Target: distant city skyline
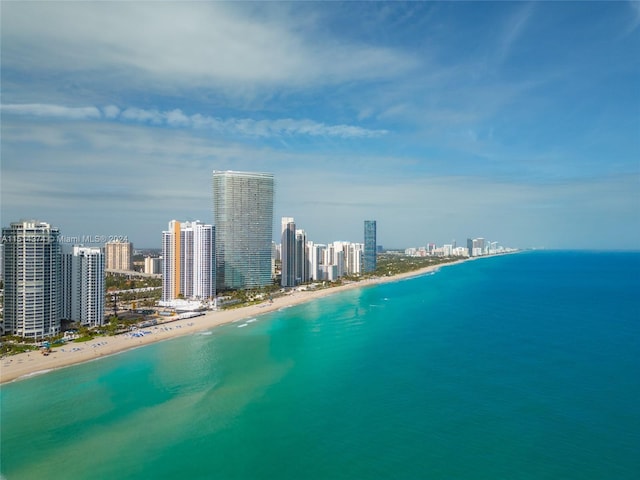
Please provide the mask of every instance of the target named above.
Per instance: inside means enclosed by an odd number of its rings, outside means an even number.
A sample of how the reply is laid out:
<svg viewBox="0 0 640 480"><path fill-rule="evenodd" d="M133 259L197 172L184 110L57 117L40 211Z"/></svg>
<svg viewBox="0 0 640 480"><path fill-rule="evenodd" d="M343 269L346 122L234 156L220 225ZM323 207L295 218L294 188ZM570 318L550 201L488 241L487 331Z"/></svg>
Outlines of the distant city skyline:
<svg viewBox="0 0 640 480"><path fill-rule="evenodd" d="M263 2L116 2L3 2L0 28L2 97L1 114L1 213L4 224L21 219L45 219L70 237L126 236L138 248L160 248L159 234L171 218L197 219L212 224L210 178L212 170L269 171L278 179L273 208L273 239L277 243L280 217L292 216L315 242L361 239L363 219L376 218L379 244L391 249L428 244L464 244L467 238L499 239L503 245L525 248L640 249L640 139L638 134L640 95L640 2L623 2Z"/></svg>

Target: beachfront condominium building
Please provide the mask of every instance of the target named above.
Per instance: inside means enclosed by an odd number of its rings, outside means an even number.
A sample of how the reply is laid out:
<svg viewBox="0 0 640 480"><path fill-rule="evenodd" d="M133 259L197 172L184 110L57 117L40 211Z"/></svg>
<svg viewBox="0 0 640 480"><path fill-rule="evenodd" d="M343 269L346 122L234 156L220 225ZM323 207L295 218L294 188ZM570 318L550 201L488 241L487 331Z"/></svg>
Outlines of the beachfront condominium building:
<svg viewBox="0 0 640 480"><path fill-rule="evenodd" d="M213 171L213 212L216 235L217 286L219 290L259 288L271 284L271 256L273 225L274 175L267 173L239 172L234 171Z"/></svg>
<svg viewBox="0 0 640 480"><path fill-rule="evenodd" d="M301 229L296 229L296 280L297 284L309 282L309 266L307 246L307 236L305 231Z"/></svg>
<svg viewBox="0 0 640 480"><path fill-rule="evenodd" d="M286 287L292 287L309 281L309 267L307 247L307 239L306 232L301 229L297 229L293 218L289 217L282 217L281 228L281 237L280 252L281 264L281 286Z"/></svg>
<svg viewBox="0 0 640 480"><path fill-rule="evenodd" d="M181 252L180 229L180 222L176 220L171 220L168 225L168 230L162 232L162 255L164 260L162 274L162 301L165 302L178 298L180 294L180 274L181 270L180 259Z"/></svg>
<svg viewBox="0 0 640 480"><path fill-rule="evenodd" d="M364 244L363 267L363 272L367 273L375 271L377 264L377 256L376 220L364 220Z"/></svg>
<svg viewBox="0 0 640 480"><path fill-rule="evenodd" d="M96 327L104 324L105 299L105 256L102 248L92 248L81 246L74 246L71 252L62 254L62 275L63 281L62 304L62 319L81 323L81 325L89 327Z"/></svg>
<svg viewBox="0 0 640 480"><path fill-rule="evenodd" d="M321 268L324 263L324 253L327 245L317 244L312 241L307 241L307 245L306 247L308 259L308 270L309 280L315 281L322 279L321 273Z"/></svg>
<svg viewBox="0 0 640 480"><path fill-rule="evenodd" d="M32 220L11 223L10 227L2 229L2 242L4 246L4 333L36 339L58 334L60 330L62 282L61 271L61 255L58 229L46 223Z"/></svg>
<svg viewBox="0 0 640 480"><path fill-rule="evenodd" d="M286 287L294 287L296 284L296 275L297 271L296 258L296 226L293 218L289 217L282 217L281 226L281 286Z"/></svg>
<svg viewBox="0 0 640 480"><path fill-rule="evenodd" d="M132 260L133 254L133 244L129 242L119 241L113 241L105 243L106 269L113 270L129 271L133 270L133 264Z"/></svg>
<svg viewBox="0 0 640 480"><path fill-rule="evenodd" d="M341 247L344 253L344 275L359 275L362 271L362 261L364 244L360 243L342 242Z"/></svg>
<svg viewBox="0 0 640 480"><path fill-rule="evenodd" d="M169 223L167 231L162 232L162 241L163 257L162 268L163 278L162 301L167 302L180 298L205 300L215 297L215 242L214 227L199 221L191 222L181 222L173 220Z"/></svg>

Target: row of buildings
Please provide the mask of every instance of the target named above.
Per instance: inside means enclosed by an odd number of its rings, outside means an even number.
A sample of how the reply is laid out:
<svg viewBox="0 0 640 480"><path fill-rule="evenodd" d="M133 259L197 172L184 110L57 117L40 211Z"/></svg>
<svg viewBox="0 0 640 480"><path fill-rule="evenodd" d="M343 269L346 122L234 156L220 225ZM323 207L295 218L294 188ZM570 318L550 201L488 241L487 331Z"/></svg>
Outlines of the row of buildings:
<svg viewBox="0 0 640 480"><path fill-rule="evenodd" d="M368 220L364 222L364 243L337 241L327 245L315 243L307 239L306 232L302 229L297 229L294 219L290 217L283 217L281 224L281 245L274 245L274 260L280 260L281 270L281 286L286 287L293 287L302 283L314 281L333 281L345 275L357 275L374 271L376 267L376 221Z"/></svg>
<svg viewBox="0 0 640 480"><path fill-rule="evenodd" d="M61 320L70 320L89 327L102 325L104 320L105 276L105 255L102 248L75 246L63 253L59 230L47 223L31 220L11 223L10 227L2 228L4 301L3 308L3 333L29 338L42 338L60 333Z"/></svg>
<svg viewBox="0 0 640 480"><path fill-rule="evenodd" d="M217 291L260 288L273 283L276 261L280 266L281 286L291 287L314 280L334 280L346 274L358 274L374 270L376 265L376 221L365 221L364 243L336 242L330 245L315 244L307 239L305 231L297 228L293 217L283 217L281 221L280 244L273 244L273 229L274 178L272 174L265 173L226 171L214 171L212 180L213 194L213 225L197 221L170 221L167 230L162 232L162 265L163 285L162 300L165 304L182 299L204 300L214 298Z"/></svg>
<svg viewBox="0 0 640 480"><path fill-rule="evenodd" d="M162 232L162 271L163 279L162 302L166 304L175 300L188 299L202 300L214 298L217 290L229 290L259 288L271 284L272 280L271 270L272 264L271 256L274 189L274 178L272 174L251 172L214 171L212 179L213 193L213 225L197 221L170 221L166 231Z"/></svg>
<svg viewBox="0 0 640 480"><path fill-rule="evenodd" d="M272 242L269 269L265 266L264 277L269 279L264 285L270 284L279 277L281 287L294 287L301 284L314 281L334 281L346 275L356 275L375 270L376 265L375 246L375 221L365 221L365 230L373 231L367 238L373 255L365 255L367 242L361 243L338 241L328 244L320 244L307 240L306 231L297 228L293 217L282 217L281 243ZM169 224L167 230L162 232L162 257L158 259L148 258L144 262L159 261L162 269L163 285L162 301L167 304L176 299L207 300L215 297L217 291L231 289L221 281L217 282L221 277L217 275L217 264L215 228L199 221L183 222L172 220ZM244 264L240 263L233 270L236 276L250 276L243 271ZM235 288L254 288L248 286Z"/></svg>
<svg viewBox="0 0 640 480"><path fill-rule="evenodd" d="M307 240L305 232L296 228L293 218L282 219L281 245L273 244L274 178L272 174L248 172L213 171L213 223L171 221L167 230L162 233L162 259L145 258L145 270L157 271L161 267L163 279L162 301L185 299L214 299L217 291L260 288L273 283L274 264L279 260L282 269L281 284L287 287L314 280L334 280L346 274L357 274L375 269L376 247L376 221L365 221L365 243L337 242L328 245L316 244ZM2 275L4 287L3 333L30 338L41 338L59 334L62 320L76 321L91 328L104 323L105 276L106 270L129 271L133 269L133 244L122 240L105 243L104 247L87 247L77 244L84 240L74 237L61 237L59 230L44 222L28 220L13 223L2 230ZM70 251L62 252L63 243L69 244Z"/></svg>
<svg viewBox="0 0 640 480"><path fill-rule="evenodd" d="M488 241L483 238L468 238L466 247L457 246L455 241L450 244L446 244L439 247L436 244L432 243L422 247L412 247L404 250L404 254L408 256L417 256L419 257L430 256L451 257L449 256L466 257L474 257L504 253L514 251L513 249L501 246L495 241Z"/></svg>
<svg viewBox="0 0 640 480"><path fill-rule="evenodd" d="M334 281L346 275L358 275L376 270L377 234L375 220L364 220L363 243L338 241L328 244L318 244L308 239L305 230L299 229L293 217L281 218L278 245L273 240L274 177L269 173L214 171L212 176L213 210L213 224L196 221L181 222L173 219L162 234L162 258L145 258L145 272L162 274L162 300L165 304L181 300L211 301L219 291L260 288L272 284L279 268L280 285L284 287L292 287L312 281ZM65 237L61 243L59 230L46 223L31 220L12 223L9 228L3 228L1 267L4 284L4 333L34 338L58 334L61 320L70 320L91 327L104 323L105 271L133 271L133 244L123 239L106 242L103 248L74 245L68 252L61 252L62 243L82 240L75 237ZM437 247L433 244L404 252L408 255L475 256L497 253L506 250L482 238L468 239L466 248L454 244Z"/></svg>

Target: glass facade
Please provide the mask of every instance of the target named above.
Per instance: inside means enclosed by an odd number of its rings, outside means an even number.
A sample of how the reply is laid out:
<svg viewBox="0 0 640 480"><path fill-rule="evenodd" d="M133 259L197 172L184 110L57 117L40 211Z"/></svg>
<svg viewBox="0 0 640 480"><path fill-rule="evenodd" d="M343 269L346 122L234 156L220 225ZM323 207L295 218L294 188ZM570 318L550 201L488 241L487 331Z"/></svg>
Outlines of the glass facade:
<svg viewBox="0 0 640 480"><path fill-rule="evenodd" d="M309 281L307 249L307 241L306 232L303 230L296 230L296 279L297 283L305 283Z"/></svg>
<svg viewBox="0 0 640 480"><path fill-rule="evenodd" d="M283 228L281 239L281 286L286 287L294 287L296 284L296 241L295 224L292 218L287 219L283 218L282 226Z"/></svg>
<svg viewBox="0 0 640 480"><path fill-rule="evenodd" d="M364 245L363 272L366 273L374 271L377 265L376 258L377 251L376 228L376 220L366 220L364 223Z"/></svg>
<svg viewBox="0 0 640 480"><path fill-rule="evenodd" d="M273 233L274 178L272 174L263 173L226 171L213 171L213 208L215 232L216 236L215 242L217 269L216 282L219 290L230 289L245 289L261 287L271 284L271 248Z"/></svg>

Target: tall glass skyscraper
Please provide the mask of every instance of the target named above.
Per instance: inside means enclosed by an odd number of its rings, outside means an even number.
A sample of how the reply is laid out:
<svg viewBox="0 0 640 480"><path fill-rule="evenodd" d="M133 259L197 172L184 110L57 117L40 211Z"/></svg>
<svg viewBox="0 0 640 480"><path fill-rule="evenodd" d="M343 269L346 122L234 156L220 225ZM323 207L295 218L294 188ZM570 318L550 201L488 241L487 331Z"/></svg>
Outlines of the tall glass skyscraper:
<svg viewBox="0 0 640 480"><path fill-rule="evenodd" d="M363 272L366 273L374 271L377 265L376 258L377 251L376 228L376 220L365 220L364 225L364 251Z"/></svg>
<svg viewBox="0 0 640 480"><path fill-rule="evenodd" d="M281 246L281 286L286 287L294 287L296 283L296 231L294 219L290 217L282 217Z"/></svg>
<svg viewBox="0 0 640 480"><path fill-rule="evenodd" d="M213 171L213 209L216 238L217 284L218 290L231 289L247 289L265 286L271 284L271 249L273 230L274 178L272 174L263 173L228 171Z"/></svg>
<svg viewBox="0 0 640 480"><path fill-rule="evenodd" d="M5 333L35 339L58 334L60 330L60 323L62 311L62 291L61 252L59 240L59 230L46 223L33 220L10 223L10 227L2 229L2 242L4 246L4 321Z"/></svg>
<svg viewBox="0 0 640 480"><path fill-rule="evenodd" d="M297 283L305 283L309 281L309 271L307 249L307 239L306 232L301 229L296 229L296 279Z"/></svg>

